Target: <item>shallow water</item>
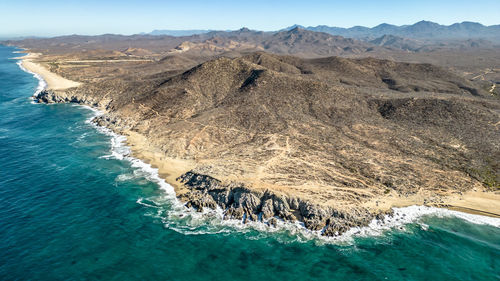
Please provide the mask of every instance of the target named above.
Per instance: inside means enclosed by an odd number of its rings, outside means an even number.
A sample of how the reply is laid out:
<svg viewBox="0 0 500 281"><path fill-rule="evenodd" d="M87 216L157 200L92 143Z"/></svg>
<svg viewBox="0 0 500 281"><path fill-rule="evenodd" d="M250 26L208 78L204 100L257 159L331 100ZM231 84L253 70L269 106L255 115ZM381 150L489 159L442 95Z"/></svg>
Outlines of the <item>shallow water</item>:
<svg viewBox="0 0 500 281"><path fill-rule="evenodd" d="M7 59L17 55L14 48L0 46L0 280L64 280L71 279L142 280L160 279L167 280L446 280L500 280L500 230L498 221L471 216L464 219L448 214L439 216L432 212L401 227L378 231L376 236L357 235L333 242L314 238L292 227L283 230L259 231L252 227L243 228L231 222L222 225L216 214L207 219L184 211L174 199L168 186L159 180L153 170L133 159L118 157L119 153L126 153L126 148L119 146L119 138L98 130L86 121L96 113L82 107L67 104L49 105L33 104L29 97L36 91L39 81L19 68L15 60Z"/></svg>

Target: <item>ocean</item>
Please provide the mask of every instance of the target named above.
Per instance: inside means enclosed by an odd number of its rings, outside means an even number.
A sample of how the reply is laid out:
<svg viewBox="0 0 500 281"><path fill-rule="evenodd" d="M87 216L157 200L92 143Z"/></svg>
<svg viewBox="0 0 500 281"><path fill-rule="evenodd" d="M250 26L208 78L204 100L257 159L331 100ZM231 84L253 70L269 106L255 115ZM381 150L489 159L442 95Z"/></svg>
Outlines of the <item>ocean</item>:
<svg viewBox="0 0 500 281"><path fill-rule="evenodd" d="M234 221L221 221L219 210L202 214L187 210L176 200L172 188L158 177L156 170L136 159L129 157L123 138L88 122L98 112L85 107L69 104L46 105L33 103L30 97L45 85L33 75L23 71L12 57L19 56L17 48L0 46L0 280L500 280L500 219L472 215L432 208L412 207L397 209L395 218L382 224L374 221L369 228L355 229L338 239L325 239L304 230L301 226L281 223L276 229L257 224L244 225Z"/></svg>

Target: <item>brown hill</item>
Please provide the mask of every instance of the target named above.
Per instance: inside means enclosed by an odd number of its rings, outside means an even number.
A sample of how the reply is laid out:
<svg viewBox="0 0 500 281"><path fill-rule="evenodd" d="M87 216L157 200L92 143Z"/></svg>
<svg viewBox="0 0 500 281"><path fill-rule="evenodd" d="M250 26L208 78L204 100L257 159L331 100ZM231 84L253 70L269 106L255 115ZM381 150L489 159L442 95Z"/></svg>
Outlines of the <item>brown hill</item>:
<svg viewBox="0 0 500 281"><path fill-rule="evenodd" d="M425 45L425 42L414 39L404 38L398 36L390 35L384 35L380 37L369 41L371 43L375 45L383 47L387 47L404 50L411 51L416 51L420 48Z"/></svg>
<svg viewBox="0 0 500 281"><path fill-rule="evenodd" d="M277 54L291 54L306 57L322 57L334 55L346 55L359 54L373 51L378 48L374 45L353 39L344 38L340 36L334 36L324 33L295 28L291 30L274 33L265 33L246 30L241 30L229 33L209 33L203 36L215 36L200 42L185 41L180 44L170 52L177 53L190 52L191 54L208 55L218 54L230 51L248 52L249 51L265 51Z"/></svg>
<svg viewBox="0 0 500 281"><path fill-rule="evenodd" d="M125 54L131 56L135 56L140 57L149 56L153 54L154 53L150 51L142 48L127 48L126 50L122 51Z"/></svg>
<svg viewBox="0 0 500 281"><path fill-rule="evenodd" d="M130 76L108 80L64 93L44 93L39 99L47 101L69 100L100 105L109 112L97 122L128 136L136 153L151 160L177 188L178 194L192 206L200 208L218 205L226 209L227 217L257 219L256 214L302 220L310 230L324 228L326 236L340 233L355 225L366 225L375 215L400 201L409 202L423 198L430 204L439 204L445 196L475 188L499 187L500 104L466 80L438 67L426 64L414 64L372 59L346 59L340 58L304 59L260 53L253 53L236 59L220 58L206 62L180 74L161 72L146 77ZM297 40L307 42L307 38L291 38L292 42ZM173 182L178 177L185 185Z"/></svg>
<svg viewBox="0 0 500 281"><path fill-rule="evenodd" d="M297 27L288 31L282 31L274 34L261 43L266 51L278 54L288 54L299 55L309 57L329 56L347 54L355 54L372 51L376 48L374 45L353 39L330 35L330 34L319 32L313 32Z"/></svg>

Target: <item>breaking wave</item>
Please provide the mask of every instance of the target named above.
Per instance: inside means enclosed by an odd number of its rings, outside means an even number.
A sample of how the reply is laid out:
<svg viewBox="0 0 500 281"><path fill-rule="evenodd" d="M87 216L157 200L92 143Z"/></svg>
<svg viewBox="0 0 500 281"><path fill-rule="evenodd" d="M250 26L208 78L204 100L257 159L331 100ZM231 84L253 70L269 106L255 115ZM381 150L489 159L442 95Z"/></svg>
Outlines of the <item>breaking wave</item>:
<svg viewBox="0 0 500 281"><path fill-rule="evenodd" d="M130 148L126 144L126 137L115 133L107 128L95 124L91 121L104 113L96 109L85 105L75 105L92 111L94 113L85 121L101 133L110 137L110 154L102 156L102 158L128 161L134 169L132 173L127 173L117 176L116 181L126 181L143 178L158 185L163 192L162 196L156 196L152 198L140 198L135 202L149 209L146 215L159 219L165 227L186 235L195 235L229 233L239 232L246 233L248 239L256 239L270 235L276 236L278 240L285 243L294 241L303 242L314 240L320 243L352 243L356 237L366 237L379 236L390 230L406 231L408 225L417 223L424 231L428 226L420 219L431 216L445 218L455 217L476 224L483 224L500 227L500 218L495 218L465 213L446 209L423 206L412 206L401 208L393 208L394 212L392 215L387 215L381 220L373 219L367 227L355 227L336 237L325 237L321 235L321 231L313 231L306 229L302 222L288 222L278 219L275 226L270 226L266 220L258 222L230 219L225 221L222 209L210 210L206 209L201 212L185 207L177 198L173 187L160 177L157 169L139 159L132 157Z"/></svg>
<svg viewBox="0 0 500 281"><path fill-rule="evenodd" d="M24 71L33 75L39 82L37 87L32 97L35 97L45 89L46 89L47 85L46 81L38 74L31 71L25 68L22 64L22 59L15 63L20 67L20 69Z"/></svg>
<svg viewBox="0 0 500 281"><path fill-rule="evenodd" d="M126 144L126 137L115 133L109 129L92 123L92 119L104 113L91 107L83 105L76 105L87 108L95 113L85 122L93 125L98 131L109 136L111 145L110 154L102 156L104 158L128 161L134 169L133 173L122 174L117 177L116 181L125 181L143 178L155 183L164 191L163 195L150 198L140 198L135 202L149 209L147 215L161 220L165 227L186 235L195 235L229 233L239 232L248 234L248 239L256 239L270 235L276 235L278 240L285 243L294 241L305 242L315 240L321 243L352 243L356 237L368 237L379 236L390 230L406 231L408 225L417 223L424 231L428 226L422 222L422 218L431 216L443 218L458 218L476 224L483 224L500 227L500 218L495 218L465 213L446 209L423 206L412 206L400 208L393 208L394 212L392 215L387 215L381 220L373 219L367 227L355 227L336 237L325 237L321 235L321 231L313 231L306 229L302 222L288 222L278 219L276 226L270 226L267 221L257 222L231 219L225 220L222 208L212 210L206 209L201 212L185 207L177 198L173 187L160 177L157 169L139 159L132 157L130 148Z"/></svg>

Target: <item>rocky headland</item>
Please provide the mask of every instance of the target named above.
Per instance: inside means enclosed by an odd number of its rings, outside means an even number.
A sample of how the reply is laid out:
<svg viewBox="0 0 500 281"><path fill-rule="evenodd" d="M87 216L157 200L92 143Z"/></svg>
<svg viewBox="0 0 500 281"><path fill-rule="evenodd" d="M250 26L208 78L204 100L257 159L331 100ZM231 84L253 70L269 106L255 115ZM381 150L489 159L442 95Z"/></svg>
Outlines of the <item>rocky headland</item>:
<svg viewBox="0 0 500 281"><path fill-rule="evenodd" d="M394 206L425 205L451 208L497 216L500 205L499 185L500 101L471 82L445 69L428 64L403 63L369 58L353 59L335 57L307 59L256 52L233 58L216 58L183 71L159 71L162 61L149 64L151 72L131 73L109 79L95 79L82 86L59 90L47 89L36 97L41 103L72 102L93 106L105 111L94 122L126 136L135 156L152 164L175 189L178 196L187 206L199 209L221 207L229 219L263 221L272 224L276 218L303 222L307 229L322 231L323 235L332 236L341 234L351 227L367 225L374 218L383 218ZM72 80L74 74L58 69Z"/></svg>

